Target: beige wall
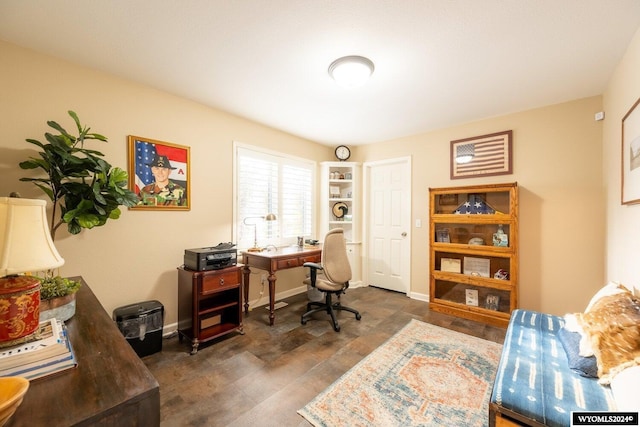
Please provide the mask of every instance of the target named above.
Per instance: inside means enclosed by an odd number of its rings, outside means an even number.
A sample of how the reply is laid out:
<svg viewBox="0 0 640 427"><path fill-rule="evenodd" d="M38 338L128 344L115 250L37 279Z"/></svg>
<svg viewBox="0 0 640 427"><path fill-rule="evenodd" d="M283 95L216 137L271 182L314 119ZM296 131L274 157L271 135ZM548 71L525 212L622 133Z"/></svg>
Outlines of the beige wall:
<svg viewBox="0 0 640 427"><path fill-rule="evenodd" d="M640 204L630 205L621 205L621 121L631 107L640 97L640 30L638 30L625 55L615 71L603 96L605 116L603 138L603 154L604 182L606 189L606 213L607 217L606 240L606 272L608 280L616 281L632 285L640 289L640 279L638 259L640 252Z"/></svg>
<svg viewBox="0 0 640 427"><path fill-rule="evenodd" d="M412 292L428 294L428 188L518 181L520 194L520 286L520 307L560 314L570 311L581 311L587 304L591 295L604 283L603 253L604 229L604 212L600 154L601 146L602 122L594 122L594 113L602 110L601 97L594 97L462 125L443 130L359 148L357 152L360 161L373 161L393 157L412 156L412 223L421 218L423 226L412 230ZM449 141L513 129L513 174L494 177L454 180L449 179Z"/></svg>
<svg viewBox="0 0 640 427"><path fill-rule="evenodd" d="M71 127L65 111L75 109L82 121L111 140L102 149L111 163L127 169L126 136L130 134L191 146L192 209L188 212L157 212L125 211L120 219L104 227L72 236L62 232L55 243L67 261L60 274L84 276L108 312L121 305L154 298L165 304L167 325L176 322L176 267L182 263L183 250L231 240L232 201L232 140L253 144L320 161L333 159L333 149L280 132L214 109L137 84L0 42L2 97L0 103L3 137L0 141L0 196L17 189L26 197L43 197L33 186L17 181L24 173L16 164L30 155L25 138L40 139L47 128L45 121L53 119ZM602 106L602 99L598 96L368 146L354 147L353 161L371 161L406 156L412 156L412 223L421 218L423 227L412 229L412 293L428 294L428 187L517 181L520 186L520 306L559 314L583 309L589 298L604 282L605 207L603 182L607 183L608 207L611 211L611 185L602 175L602 122L594 122L594 113L606 109L605 130L617 114ZM501 177L449 180L449 141L509 129L514 130L514 174ZM618 151L617 124L605 133L605 168L610 175L607 151ZM633 66L621 65L623 77L616 78L606 97L607 104L617 82L639 72L636 36ZM279 274L279 291L299 286L300 270ZM623 95L627 85L619 82L618 108L626 111L634 95ZM609 263L607 276L631 275L631 265L625 270ZM640 239L627 238L624 230L616 238L625 240L626 249L615 251L618 256ZM252 285L252 300L258 297L259 286ZM608 238L609 252L618 243ZM636 212L636 207L623 212Z"/></svg>
<svg viewBox="0 0 640 427"><path fill-rule="evenodd" d="M177 321L177 267L182 264L184 249L208 246L232 240L232 141L236 140L311 159L330 159L333 153L331 148L307 141L148 87L42 55L0 41L2 95L0 99L0 115L2 134L0 141L0 196L16 190L24 197L45 198L44 194L31 184L17 181L28 173L18 168L18 163L35 154L24 140L30 138L43 140L47 120L55 120L71 131L75 126L66 112L71 109L77 112L82 122L109 138L109 142L98 147L112 165L127 169L127 135L136 135L191 147L191 210L187 212L143 211L124 210L121 218L106 225L74 236L58 232L56 245L66 261L60 272L64 276L83 275L109 314L115 307L155 298L164 304L167 325ZM302 285L302 269L281 275L279 290ZM257 283L252 288L251 298L256 299L260 289Z"/></svg>

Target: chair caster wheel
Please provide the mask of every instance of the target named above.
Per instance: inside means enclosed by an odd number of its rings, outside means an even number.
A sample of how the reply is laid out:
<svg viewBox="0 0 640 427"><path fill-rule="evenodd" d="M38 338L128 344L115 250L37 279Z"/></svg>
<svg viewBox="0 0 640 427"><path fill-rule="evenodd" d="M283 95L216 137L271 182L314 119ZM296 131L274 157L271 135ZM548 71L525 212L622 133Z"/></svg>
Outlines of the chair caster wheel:
<svg viewBox="0 0 640 427"><path fill-rule="evenodd" d="M338 327L334 327L334 329L336 332L340 332L340 326L336 326Z"/></svg>
<svg viewBox="0 0 640 427"><path fill-rule="evenodd" d="M361 320L361 316L360 314L356 314L355 318L357 319L355 320L359 320L357 321Z"/></svg>
<svg viewBox="0 0 640 427"><path fill-rule="evenodd" d="M306 325L307 321L305 320L301 320L301 324L304 325Z"/></svg>

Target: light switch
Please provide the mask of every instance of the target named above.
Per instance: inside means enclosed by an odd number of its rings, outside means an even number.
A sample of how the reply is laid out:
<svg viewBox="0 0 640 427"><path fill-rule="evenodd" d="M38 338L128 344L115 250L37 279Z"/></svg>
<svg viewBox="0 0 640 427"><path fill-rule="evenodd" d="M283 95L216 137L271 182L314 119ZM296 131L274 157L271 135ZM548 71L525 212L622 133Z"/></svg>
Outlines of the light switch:
<svg viewBox="0 0 640 427"><path fill-rule="evenodd" d="M416 219L415 224L416 228L420 228L421 226L421 219Z"/></svg>

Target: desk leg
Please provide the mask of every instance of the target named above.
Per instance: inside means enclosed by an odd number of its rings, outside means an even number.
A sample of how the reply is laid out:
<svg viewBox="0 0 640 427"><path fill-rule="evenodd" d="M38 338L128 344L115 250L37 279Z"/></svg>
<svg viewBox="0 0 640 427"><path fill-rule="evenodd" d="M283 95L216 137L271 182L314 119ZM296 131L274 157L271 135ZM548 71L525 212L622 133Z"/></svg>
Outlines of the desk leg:
<svg viewBox="0 0 640 427"><path fill-rule="evenodd" d="M250 273L250 269L248 265L244 265L243 270L243 276L244 298L244 310L245 314L248 314L249 300L249 291Z"/></svg>
<svg viewBox="0 0 640 427"><path fill-rule="evenodd" d="M275 303L275 289L276 277L275 272L270 272L268 277L269 287L269 305L270 309L269 320L270 326L274 326L275 316L275 311L274 307Z"/></svg>

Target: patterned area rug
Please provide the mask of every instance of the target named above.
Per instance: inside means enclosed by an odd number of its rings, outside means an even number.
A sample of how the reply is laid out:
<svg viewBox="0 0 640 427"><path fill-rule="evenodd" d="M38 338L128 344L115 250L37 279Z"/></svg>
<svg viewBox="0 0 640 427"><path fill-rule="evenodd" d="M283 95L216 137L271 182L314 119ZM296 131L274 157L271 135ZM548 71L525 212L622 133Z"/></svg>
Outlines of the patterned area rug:
<svg viewBox="0 0 640 427"><path fill-rule="evenodd" d="M502 345L412 319L409 324L351 369L298 412L314 426L429 426L433 425L462 426L488 426L488 404Z"/></svg>

